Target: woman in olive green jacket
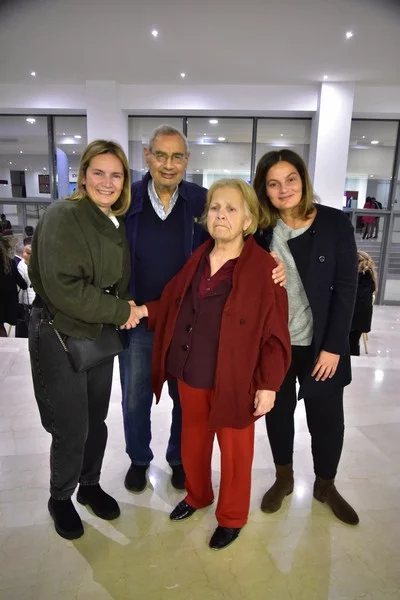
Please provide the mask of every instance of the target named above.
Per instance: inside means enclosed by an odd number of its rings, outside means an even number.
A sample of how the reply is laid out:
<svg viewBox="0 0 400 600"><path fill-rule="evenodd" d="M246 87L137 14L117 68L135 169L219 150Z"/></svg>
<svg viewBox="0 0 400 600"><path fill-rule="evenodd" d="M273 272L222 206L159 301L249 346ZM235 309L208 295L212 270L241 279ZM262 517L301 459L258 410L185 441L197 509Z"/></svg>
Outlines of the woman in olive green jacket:
<svg viewBox="0 0 400 600"><path fill-rule="evenodd" d="M83 533L82 522L70 498L79 482L77 501L90 506L95 514L107 520L119 517L120 511L117 502L102 490L99 484L101 467L107 440L106 420L112 384L113 356L100 365L78 372L72 365L67 347L70 339L98 339L106 323L130 328L136 321L127 289L130 271L128 250L121 216L128 210L130 202L129 166L123 150L113 142L96 140L87 147L81 158L76 190L70 198L52 204L40 221L34 235L29 270L30 279L37 295L33 306L29 332L29 347L34 388L43 426L52 436L50 463L50 498L48 507L59 535L68 539L80 537Z"/></svg>

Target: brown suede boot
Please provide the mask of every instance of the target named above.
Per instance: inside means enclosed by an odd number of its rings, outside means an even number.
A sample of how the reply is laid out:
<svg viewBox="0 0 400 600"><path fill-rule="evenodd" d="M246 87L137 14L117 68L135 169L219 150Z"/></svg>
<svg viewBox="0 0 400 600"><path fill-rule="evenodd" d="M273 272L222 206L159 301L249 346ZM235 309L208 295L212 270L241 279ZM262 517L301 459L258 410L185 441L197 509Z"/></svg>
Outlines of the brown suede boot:
<svg viewBox="0 0 400 600"><path fill-rule="evenodd" d="M276 469L276 481L268 491L264 495L261 504L261 511L268 513L272 513L279 510L285 497L293 492L294 481L292 463L285 465L275 465Z"/></svg>
<svg viewBox="0 0 400 600"><path fill-rule="evenodd" d="M359 522L359 518L356 512L342 496L338 492L334 484L335 479L323 479L317 476L314 485L314 490L313 492L314 498L323 503L327 503L337 518L347 524L352 525L357 525Z"/></svg>

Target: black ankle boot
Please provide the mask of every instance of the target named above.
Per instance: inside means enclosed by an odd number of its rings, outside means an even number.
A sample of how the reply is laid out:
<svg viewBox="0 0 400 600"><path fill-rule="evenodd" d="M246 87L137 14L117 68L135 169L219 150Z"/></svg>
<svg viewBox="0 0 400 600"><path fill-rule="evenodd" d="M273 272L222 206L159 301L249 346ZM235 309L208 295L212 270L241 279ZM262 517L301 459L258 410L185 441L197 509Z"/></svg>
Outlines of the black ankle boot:
<svg viewBox="0 0 400 600"><path fill-rule="evenodd" d="M116 518L120 515L120 509L115 499L102 490L99 484L95 485L80 485L78 490L77 497L78 502L84 505L89 505L93 512L99 517L106 520L112 520Z"/></svg>
<svg viewBox="0 0 400 600"><path fill-rule="evenodd" d="M48 509L53 519L55 528L58 534L62 537L69 540L76 539L82 536L84 532L83 524L73 504L71 499L62 500L58 500L51 497L48 502Z"/></svg>

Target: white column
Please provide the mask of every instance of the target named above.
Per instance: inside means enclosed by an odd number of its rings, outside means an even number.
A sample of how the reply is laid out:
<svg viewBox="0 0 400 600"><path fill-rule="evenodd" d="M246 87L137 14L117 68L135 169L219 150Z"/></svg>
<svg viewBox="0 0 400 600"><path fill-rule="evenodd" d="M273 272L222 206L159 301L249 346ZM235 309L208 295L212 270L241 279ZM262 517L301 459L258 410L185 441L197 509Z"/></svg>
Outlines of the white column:
<svg viewBox="0 0 400 600"><path fill-rule="evenodd" d="M120 108L120 85L113 81L86 81L86 87L87 115L87 129L88 143L96 139L104 139L116 141L121 145L128 156L128 114Z"/></svg>
<svg viewBox="0 0 400 600"><path fill-rule="evenodd" d="M341 209L343 205L351 125L354 95L354 84L344 83L322 83L321 87L317 111L313 121L310 150L310 173L313 183L315 192L320 198L322 204Z"/></svg>

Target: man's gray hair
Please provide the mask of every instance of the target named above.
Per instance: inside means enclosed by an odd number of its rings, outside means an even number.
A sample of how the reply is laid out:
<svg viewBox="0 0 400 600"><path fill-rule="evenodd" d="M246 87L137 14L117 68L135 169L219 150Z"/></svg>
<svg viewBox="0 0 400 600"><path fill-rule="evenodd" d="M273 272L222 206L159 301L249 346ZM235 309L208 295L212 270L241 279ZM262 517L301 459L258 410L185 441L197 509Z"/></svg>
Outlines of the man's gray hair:
<svg viewBox="0 0 400 600"><path fill-rule="evenodd" d="M22 241L18 241L15 246L15 254L19 256L23 254L24 250L24 242Z"/></svg>
<svg viewBox="0 0 400 600"><path fill-rule="evenodd" d="M167 124L163 124L154 130L148 144L148 148L151 153L152 147L156 138L160 136L171 136L176 135L180 136L183 141L185 145L185 153L188 154L189 152L189 146L188 141L185 135L180 131L174 127Z"/></svg>

